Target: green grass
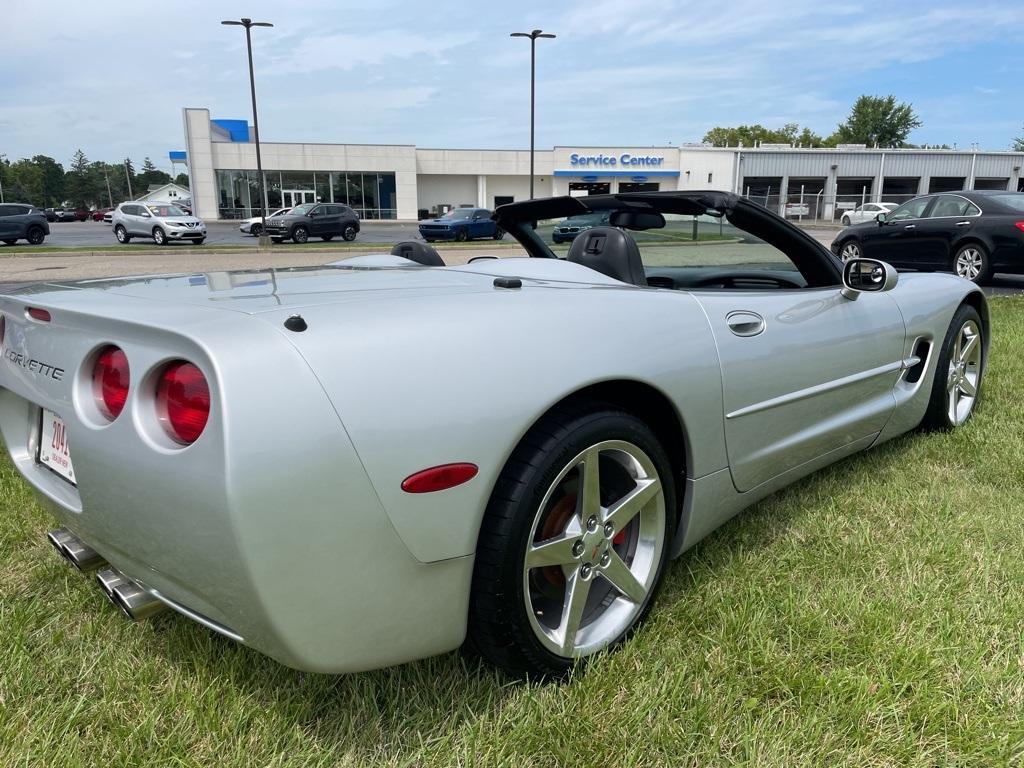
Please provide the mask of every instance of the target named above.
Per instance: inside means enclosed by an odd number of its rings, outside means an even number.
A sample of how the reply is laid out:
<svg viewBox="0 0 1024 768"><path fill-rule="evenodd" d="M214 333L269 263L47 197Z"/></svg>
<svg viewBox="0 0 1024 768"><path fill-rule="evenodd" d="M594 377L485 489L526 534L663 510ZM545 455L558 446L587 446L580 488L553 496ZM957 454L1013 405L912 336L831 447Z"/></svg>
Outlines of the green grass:
<svg viewBox="0 0 1024 768"><path fill-rule="evenodd" d="M984 398L970 426L950 434L914 434L818 473L748 510L674 563L648 624L620 651L600 657L567 684L536 687L508 680L455 654L383 671L337 678L293 672L172 613L136 626L124 620L91 583L58 559L43 539L51 523L6 461L0 475L0 766L344 766L348 765L671 766L1002 766L1024 762L1024 297L992 301L995 332Z"/></svg>

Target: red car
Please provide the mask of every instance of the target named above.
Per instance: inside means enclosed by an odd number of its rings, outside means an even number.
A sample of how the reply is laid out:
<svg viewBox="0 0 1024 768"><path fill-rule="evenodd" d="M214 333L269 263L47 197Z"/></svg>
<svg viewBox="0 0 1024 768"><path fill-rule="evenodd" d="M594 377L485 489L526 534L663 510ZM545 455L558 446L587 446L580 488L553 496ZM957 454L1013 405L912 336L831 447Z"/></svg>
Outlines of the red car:
<svg viewBox="0 0 1024 768"><path fill-rule="evenodd" d="M115 209L111 207L106 207L108 208L98 209L90 213L89 216L93 221L104 221L104 214L110 213Z"/></svg>

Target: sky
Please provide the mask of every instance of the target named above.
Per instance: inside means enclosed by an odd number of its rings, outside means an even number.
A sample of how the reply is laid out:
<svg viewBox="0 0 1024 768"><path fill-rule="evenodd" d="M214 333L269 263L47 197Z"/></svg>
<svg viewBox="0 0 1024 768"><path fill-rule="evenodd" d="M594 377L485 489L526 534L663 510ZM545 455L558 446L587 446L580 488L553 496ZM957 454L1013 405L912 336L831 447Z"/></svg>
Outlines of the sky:
<svg viewBox="0 0 1024 768"><path fill-rule="evenodd" d="M251 114L243 29L218 23L242 15L275 23L272 29L254 29L254 62L263 141L406 144L448 148L527 148L529 141L529 40L508 37L510 32L542 28L558 37L537 42L537 146L666 146L698 141L713 126L760 123L773 128L794 121L826 136L844 119L857 95L892 95L913 105L924 125L910 136L911 142L1002 149L1024 132L1024 104L1019 87L1024 69L1024 0L904 0L898 3L815 0L733 0L725 4L640 0L474 2L366 0L359 2L176 1L156 4L114 0L100 4L51 0L43 13L35 2L5 3L0 73L0 153L11 160L44 153L67 165L78 147L92 160L151 159L169 172L168 150L183 149L182 107L208 107L213 118L249 118Z"/></svg>

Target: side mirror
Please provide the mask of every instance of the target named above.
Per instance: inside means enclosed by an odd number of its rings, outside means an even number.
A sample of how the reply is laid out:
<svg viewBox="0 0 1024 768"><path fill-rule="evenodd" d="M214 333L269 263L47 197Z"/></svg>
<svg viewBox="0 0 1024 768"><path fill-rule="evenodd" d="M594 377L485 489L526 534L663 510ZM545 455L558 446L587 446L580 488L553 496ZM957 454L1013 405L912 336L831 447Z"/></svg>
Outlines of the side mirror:
<svg viewBox="0 0 1024 768"><path fill-rule="evenodd" d="M147 218L151 218L152 216L148 211L144 210L143 211L141 215L143 216L141 217Z"/></svg>
<svg viewBox="0 0 1024 768"><path fill-rule="evenodd" d="M875 217L876 221L880 224L884 224L887 219L887 214L884 212L880 212Z"/></svg>
<svg viewBox="0 0 1024 768"><path fill-rule="evenodd" d="M312 218L317 216L319 215L318 211L314 210L315 211L310 211L308 215Z"/></svg>
<svg viewBox="0 0 1024 768"><path fill-rule="evenodd" d="M872 259L851 259L844 263L842 296L855 301L862 292L881 292L888 291L895 287L898 281L898 274L892 266L884 262Z"/></svg>

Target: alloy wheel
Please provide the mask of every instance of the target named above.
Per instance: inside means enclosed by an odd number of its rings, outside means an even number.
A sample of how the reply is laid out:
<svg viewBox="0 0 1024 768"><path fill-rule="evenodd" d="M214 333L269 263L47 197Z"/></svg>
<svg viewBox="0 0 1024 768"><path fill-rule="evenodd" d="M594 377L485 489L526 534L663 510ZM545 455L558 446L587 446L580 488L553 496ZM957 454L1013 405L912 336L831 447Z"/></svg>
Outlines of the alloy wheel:
<svg viewBox="0 0 1024 768"><path fill-rule="evenodd" d="M972 281L976 281L981 273L984 266L984 258L980 250L977 247L969 246L959 252L957 256L955 267L957 275Z"/></svg>
<svg viewBox="0 0 1024 768"><path fill-rule="evenodd" d="M982 341L979 329L974 320L968 320L961 327L956 336L950 358L946 389L947 393L947 412L951 425L956 426L965 422L973 409L978 395L982 363Z"/></svg>
<svg viewBox="0 0 1024 768"><path fill-rule="evenodd" d="M531 627L542 645L552 653L565 658L585 656L606 647L626 632L643 610L656 583L665 542L666 518L664 488L653 461L640 447L624 441L604 441L583 450L566 465L549 488L533 522L522 571L524 596Z"/></svg>
<svg viewBox="0 0 1024 768"><path fill-rule="evenodd" d="M861 250L858 244L854 242L851 242L844 245L841 251L841 258L844 262L853 259L861 258Z"/></svg>

